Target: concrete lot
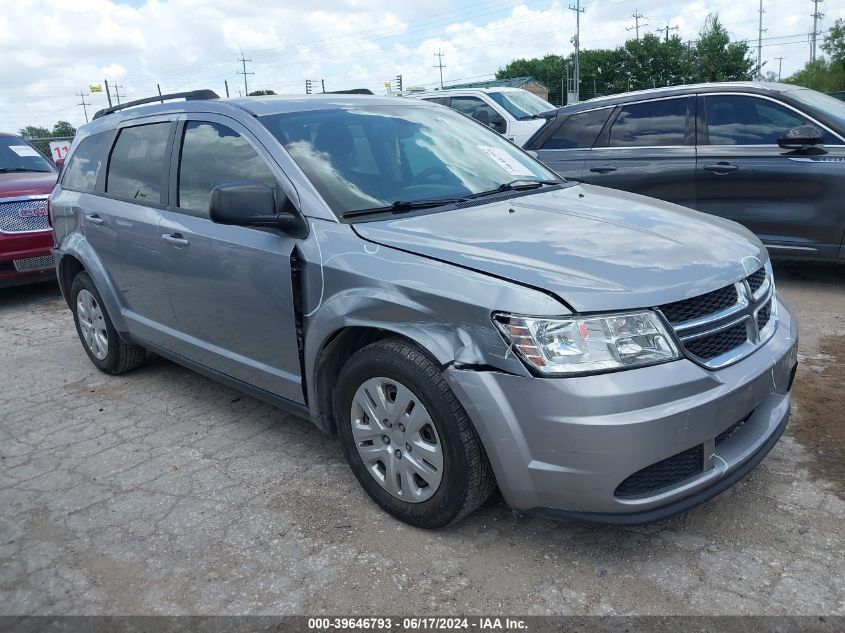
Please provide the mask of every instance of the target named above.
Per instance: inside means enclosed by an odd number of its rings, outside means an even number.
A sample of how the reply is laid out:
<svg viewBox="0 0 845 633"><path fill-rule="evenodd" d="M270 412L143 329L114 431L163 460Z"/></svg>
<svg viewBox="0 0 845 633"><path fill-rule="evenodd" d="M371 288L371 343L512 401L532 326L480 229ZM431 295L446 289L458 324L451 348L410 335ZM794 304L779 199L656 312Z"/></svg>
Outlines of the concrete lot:
<svg viewBox="0 0 845 633"><path fill-rule="evenodd" d="M633 528L596 527L514 516L498 499L451 529L426 533L390 519L368 500L344 463L336 438L323 436L313 426L156 357L132 374L112 378L95 371L79 344L70 313L52 284L0 291L0 614L306 613L436 613L845 614L845 423L845 265L785 263L776 266L777 285L801 320L801 361L793 420L783 439L758 469L729 492L684 515L655 525Z"/></svg>

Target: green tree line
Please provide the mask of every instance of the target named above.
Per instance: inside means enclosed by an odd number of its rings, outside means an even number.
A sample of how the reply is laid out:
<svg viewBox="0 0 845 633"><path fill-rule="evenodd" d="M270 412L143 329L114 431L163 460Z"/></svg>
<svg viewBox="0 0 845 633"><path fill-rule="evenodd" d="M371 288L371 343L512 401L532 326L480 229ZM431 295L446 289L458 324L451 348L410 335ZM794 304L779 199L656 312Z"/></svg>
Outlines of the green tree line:
<svg viewBox="0 0 845 633"><path fill-rule="evenodd" d="M821 46L822 50L827 56L807 63L804 68L786 79L787 82L806 87L823 92L834 92L845 91L845 20L838 19L825 37Z"/></svg>

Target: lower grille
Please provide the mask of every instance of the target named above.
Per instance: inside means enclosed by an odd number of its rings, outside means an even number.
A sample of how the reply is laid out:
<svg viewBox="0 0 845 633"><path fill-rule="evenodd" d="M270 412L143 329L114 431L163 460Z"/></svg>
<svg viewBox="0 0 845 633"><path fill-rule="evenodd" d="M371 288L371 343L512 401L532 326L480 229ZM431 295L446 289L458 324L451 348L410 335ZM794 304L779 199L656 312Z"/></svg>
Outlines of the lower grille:
<svg viewBox="0 0 845 633"><path fill-rule="evenodd" d="M0 198L0 232L9 233L22 233L34 231L49 230L47 203L47 199L35 199L15 200L3 202Z"/></svg>
<svg viewBox="0 0 845 633"><path fill-rule="evenodd" d="M653 492L674 485L703 472L703 445L698 445L638 471L627 478L617 487L614 493L617 497L631 497Z"/></svg>
<svg viewBox="0 0 845 633"><path fill-rule="evenodd" d="M744 426L750 418L753 412L747 415L729 427L715 438L715 443L716 447L728 440Z"/></svg>
<svg viewBox="0 0 845 633"><path fill-rule="evenodd" d="M27 272L52 268L54 264L53 256L40 256L31 258L17 259L13 260L14 269L18 272Z"/></svg>

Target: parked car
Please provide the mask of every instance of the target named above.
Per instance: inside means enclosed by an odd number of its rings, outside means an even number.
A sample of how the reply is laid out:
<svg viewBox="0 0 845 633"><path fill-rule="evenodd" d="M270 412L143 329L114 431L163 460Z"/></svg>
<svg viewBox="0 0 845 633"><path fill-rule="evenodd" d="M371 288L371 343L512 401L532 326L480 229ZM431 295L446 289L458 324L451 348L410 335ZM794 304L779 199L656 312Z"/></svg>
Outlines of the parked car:
<svg viewBox="0 0 845 633"><path fill-rule="evenodd" d="M51 200L59 280L87 356L105 373L118 374L140 366L148 349L336 432L351 469L367 493L386 511L419 527L441 527L479 507L497 484L508 504L518 511L612 523L649 522L684 510L730 487L767 455L787 424L797 356L797 323L777 295L766 251L757 238L737 224L636 195L558 180L550 170L488 128L446 108L404 98L326 95L219 100L207 91L153 106L109 108L81 129Z"/></svg>
<svg viewBox="0 0 845 633"><path fill-rule="evenodd" d="M547 123L525 145L564 178L652 196L739 222L755 232L773 254L845 259L845 103L829 96L793 85L764 83L717 83L650 90L594 99L547 114Z"/></svg>
<svg viewBox="0 0 845 633"><path fill-rule="evenodd" d="M451 89L420 92L409 92L406 96L445 105L477 120L495 130L520 147L544 124L545 119L538 117L542 113L555 110L554 106L531 92L518 88L499 87L478 89Z"/></svg>
<svg viewBox="0 0 845 633"><path fill-rule="evenodd" d="M48 221L47 199L56 181L56 168L27 141L16 135L0 133L0 288L54 278L54 263L51 255L52 237Z"/></svg>

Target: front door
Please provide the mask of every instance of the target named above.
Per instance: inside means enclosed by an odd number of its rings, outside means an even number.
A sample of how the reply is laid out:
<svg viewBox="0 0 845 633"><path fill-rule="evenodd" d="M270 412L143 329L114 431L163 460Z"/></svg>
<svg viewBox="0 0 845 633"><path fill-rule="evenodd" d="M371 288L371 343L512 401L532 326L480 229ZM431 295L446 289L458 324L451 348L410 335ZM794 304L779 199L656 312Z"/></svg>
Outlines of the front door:
<svg viewBox="0 0 845 633"><path fill-rule="evenodd" d="M841 139L791 107L771 99L758 96L733 94L699 96L701 113L696 178L696 206L699 210L739 222L758 235L773 253L836 257L845 232L845 147ZM813 123L822 130L824 143L819 150L804 152L779 148L777 140L789 128Z"/></svg>
<svg viewBox="0 0 845 633"><path fill-rule="evenodd" d="M163 213L159 237L165 261L167 285L180 332L177 352L195 362L274 394L304 404L293 303L290 259L296 240L272 230L214 224L207 215L212 188L224 183L245 180L259 181L275 188L278 177L271 168L269 154L241 125L226 117L205 115L203 120L189 119L181 124L177 137L178 154L174 156L173 204Z"/></svg>
<svg viewBox="0 0 845 633"><path fill-rule="evenodd" d="M690 207L695 204L695 97L671 97L620 105L586 159L582 172L582 180L588 183L627 191L660 199Z"/></svg>

